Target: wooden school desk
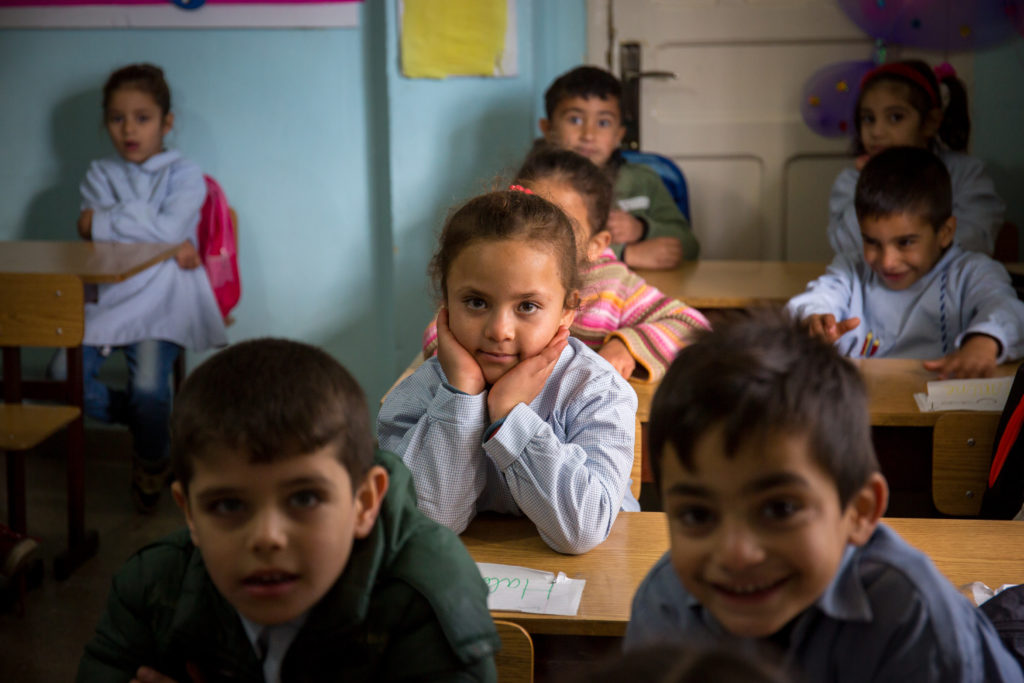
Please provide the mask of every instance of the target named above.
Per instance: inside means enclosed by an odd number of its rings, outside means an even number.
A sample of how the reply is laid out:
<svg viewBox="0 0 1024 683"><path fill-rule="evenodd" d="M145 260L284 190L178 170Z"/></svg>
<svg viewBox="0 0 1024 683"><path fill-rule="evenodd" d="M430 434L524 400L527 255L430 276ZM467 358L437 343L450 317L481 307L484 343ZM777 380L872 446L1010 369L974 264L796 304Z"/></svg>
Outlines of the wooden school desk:
<svg viewBox="0 0 1024 683"><path fill-rule="evenodd" d="M741 308L771 303L779 304L804 291L807 283L824 274L827 264L815 262L699 260L685 262L672 270L635 270L648 283L667 295L678 299L698 309Z"/></svg>
<svg viewBox="0 0 1024 683"><path fill-rule="evenodd" d="M22 241L0 242L0 273L43 274L71 274L79 277L84 284L112 283L122 281L151 266L173 256L178 248L178 244L118 243L99 243L79 241ZM72 456L67 464L68 478L68 549L56 559L56 575L62 579L95 553L98 542L95 532L86 532L84 518L84 435L83 420L80 416L69 428L69 439L78 444L71 449ZM61 399L65 392L58 382L25 381L15 388L5 387L5 396L17 394L26 399ZM69 367L81 368L81 347L69 350ZM84 410L80 381L71 402ZM13 356L5 349L5 360Z"/></svg>
<svg viewBox="0 0 1024 683"><path fill-rule="evenodd" d="M562 571L570 578L587 579L578 613L574 616L541 615L516 612L493 612L493 617L516 622L533 634L605 636L623 636L628 622L632 598L640 582L668 547L667 517L658 512L620 512L608 539L590 552L576 556L562 555L548 548L540 538L532 522L525 518L481 516L474 520L461 537L474 561L515 565L556 573ZM994 588L1006 583L1024 583L1024 523L1008 521L892 518L883 520L912 545L929 555L940 571L956 586L978 580Z"/></svg>
<svg viewBox="0 0 1024 683"><path fill-rule="evenodd" d="M869 398L870 421L873 426L922 427L933 427L943 412L921 412L913 397L913 393L927 393L927 382L938 380L935 373L925 370L920 360L907 359L871 358L867 359L852 359L866 382ZM1000 376L1013 376L1021 362L1016 361L998 366L995 375Z"/></svg>

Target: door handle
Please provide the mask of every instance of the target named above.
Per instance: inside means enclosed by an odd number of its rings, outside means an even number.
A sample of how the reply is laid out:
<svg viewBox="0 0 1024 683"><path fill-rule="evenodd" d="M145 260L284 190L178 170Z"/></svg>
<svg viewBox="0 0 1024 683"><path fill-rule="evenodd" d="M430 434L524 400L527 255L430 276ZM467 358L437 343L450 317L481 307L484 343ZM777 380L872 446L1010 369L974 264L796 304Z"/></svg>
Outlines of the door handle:
<svg viewBox="0 0 1024 683"><path fill-rule="evenodd" d="M628 81L637 80L644 78L669 79L677 79L678 77L675 72L667 71L646 71L642 72L627 72L624 79Z"/></svg>

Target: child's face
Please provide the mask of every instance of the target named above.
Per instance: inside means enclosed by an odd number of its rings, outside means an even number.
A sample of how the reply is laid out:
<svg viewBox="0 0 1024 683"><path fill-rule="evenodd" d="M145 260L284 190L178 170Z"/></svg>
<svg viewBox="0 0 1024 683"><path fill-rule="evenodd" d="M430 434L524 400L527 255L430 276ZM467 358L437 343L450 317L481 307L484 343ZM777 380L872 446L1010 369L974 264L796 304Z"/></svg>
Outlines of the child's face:
<svg viewBox="0 0 1024 683"><path fill-rule="evenodd" d="M579 260L581 263L595 260L610 242L610 233L602 227L595 233L589 221L589 215L584 197L567 183L548 179L530 182L532 189L539 195L556 205L572 219Z"/></svg>
<svg viewBox="0 0 1024 683"><path fill-rule="evenodd" d="M106 118L106 126L112 142L119 155L128 162L141 163L163 150L163 138L173 127L173 114L163 115L159 106L151 95L140 90L132 88L120 88L112 93L107 107Z"/></svg>
<svg viewBox="0 0 1024 683"><path fill-rule="evenodd" d="M571 97L560 102L553 113L551 119L541 119L539 123L541 130L548 142L576 152L588 158L599 167L603 167L614 151L618 148L625 133L625 129L621 122L618 99L613 97L605 99L594 97Z"/></svg>
<svg viewBox="0 0 1024 683"><path fill-rule="evenodd" d="M778 433L766 439L743 441L735 455L726 457L721 425L717 425L699 437L693 452L694 471L683 468L670 445L662 457L662 495L669 521L672 564L688 592L713 614L727 631L743 637L764 637L775 633L820 598L833 579L848 543L864 543L870 535L859 528L854 504L841 509L835 482L813 461L806 434Z"/></svg>
<svg viewBox="0 0 1024 683"><path fill-rule="evenodd" d="M287 622L303 614L322 598L345 569L355 539L366 537L375 522L381 498L368 489L380 485L374 468L354 494L349 473L336 457L335 444L314 452L267 463L252 464L244 452L222 451L194 461L194 472L187 496L178 481L172 487L176 502L182 508L194 542L217 589L244 617L258 624L271 625Z"/></svg>
<svg viewBox="0 0 1024 683"><path fill-rule="evenodd" d="M567 293L560 277L560 265L551 250L545 245L536 246L522 240L477 241L464 248L452 262L446 279L449 326L455 338L474 358L480 366L486 383L492 384L523 360L536 355L546 347L561 326L571 324L575 312L565 307Z"/></svg>
<svg viewBox="0 0 1024 683"><path fill-rule="evenodd" d="M883 81L869 87L862 96L860 108L860 135L862 143L867 153L872 156L888 148L898 146L927 147L928 143L938 130L938 121L930 114L924 122L920 114L909 102L909 86L902 84ZM938 111L941 121L941 110L933 110Z"/></svg>
<svg viewBox="0 0 1024 683"><path fill-rule="evenodd" d="M865 261L874 271L886 287L893 290L906 290L932 269L952 242L955 231L955 218L951 217L937 232L924 217L911 213L902 213L883 217L870 218L860 221Z"/></svg>

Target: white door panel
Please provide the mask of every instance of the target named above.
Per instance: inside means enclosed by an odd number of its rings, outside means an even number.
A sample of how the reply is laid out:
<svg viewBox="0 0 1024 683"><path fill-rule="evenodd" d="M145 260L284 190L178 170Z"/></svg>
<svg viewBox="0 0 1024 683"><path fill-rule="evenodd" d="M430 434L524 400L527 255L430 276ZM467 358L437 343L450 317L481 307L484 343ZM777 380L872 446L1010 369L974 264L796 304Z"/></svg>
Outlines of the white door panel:
<svg viewBox="0 0 1024 683"><path fill-rule="evenodd" d="M849 163L849 140L819 137L804 124L799 111L804 84L819 69L833 62L870 59L874 43L842 13L835 0L588 0L588 61L620 73L618 58L620 42L639 42L642 46L641 71L668 71L678 75L674 80L642 79L640 107L640 148L673 158L687 176L693 224L705 258L819 260L831 258L826 236L828 192L837 172ZM963 78L970 65L969 55L954 61ZM935 54L914 53L932 63L939 60ZM901 56L890 47L890 61Z"/></svg>

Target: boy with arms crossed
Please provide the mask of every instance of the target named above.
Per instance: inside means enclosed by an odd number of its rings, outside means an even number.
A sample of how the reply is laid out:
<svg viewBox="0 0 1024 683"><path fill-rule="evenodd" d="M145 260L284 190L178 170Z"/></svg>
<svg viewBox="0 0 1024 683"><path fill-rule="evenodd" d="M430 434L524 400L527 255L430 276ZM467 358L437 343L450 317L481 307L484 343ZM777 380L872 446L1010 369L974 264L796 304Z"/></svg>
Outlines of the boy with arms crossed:
<svg viewBox="0 0 1024 683"><path fill-rule="evenodd" d="M873 455L865 387L854 367L798 325L767 311L723 325L680 353L660 385L652 404L650 430L652 466L669 520L670 550L650 571L635 595L625 646L628 650L657 640L716 641L738 648L777 647L791 666L807 681L961 681L1023 681L1024 677L985 616L942 577L928 558L908 545L880 521L889 492Z"/></svg>
<svg viewBox="0 0 1024 683"><path fill-rule="evenodd" d="M175 401L171 422L171 453L176 479L172 491L189 527L140 550L115 577L106 610L79 666L78 681L172 681L423 680L493 681L498 638L486 606L486 585L458 537L418 512L410 473L394 454L374 450L365 400L357 384L339 363L319 349L292 341L265 339L236 344L209 359L191 374Z"/></svg>
<svg viewBox="0 0 1024 683"><path fill-rule="evenodd" d="M605 70L590 66L580 66L558 77L545 93L546 118L539 121L540 128L547 142L583 155L608 174L615 187L615 199L619 206L611 210L607 227L612 236L612 248L618 258L633 268L666 269L675 267L683 260L695 260L699 253L699 244L687 220L681 213L657 173L644 165L626 163L618 149L626 130L622 124L621 101L621 86L617 78Z"/></svg>

